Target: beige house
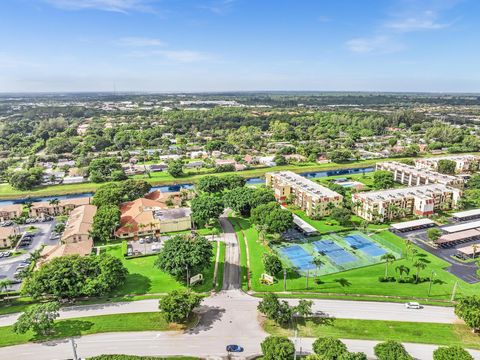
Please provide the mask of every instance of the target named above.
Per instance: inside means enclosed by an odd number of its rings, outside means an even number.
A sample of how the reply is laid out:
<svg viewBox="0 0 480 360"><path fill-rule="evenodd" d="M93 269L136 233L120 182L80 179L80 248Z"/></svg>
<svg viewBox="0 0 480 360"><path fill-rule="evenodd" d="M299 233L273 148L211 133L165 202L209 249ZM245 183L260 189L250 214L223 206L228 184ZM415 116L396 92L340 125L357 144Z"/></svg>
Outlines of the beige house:
<svg viewBox="0 0 480 360"><path fill-rule="evenodd" d="M97 211L97 207L93 205L82 205L72 210L70 214L63 233L61 239L62 243L73 243L90 240L91 239L90 232L92 228L93 224L94 217Z"/></svg>
<svg viewBox="0 0 480 360"><path fill-rule="evenodd" d="M14 204L10 205L0 206L0 221L12 220L21 216L23 211L23 206L20 204Z"/></svg>
<svg viewBox="0 0 480 360"><path fill-rule="evenodd" d="M120 227L116 230L115 235L124 238L128 238L168 232L186 230L191 229L191 209L186 207L168 209L164 202L147 198L140 198L133 201L121 204L121 214Z"/></svg>
<svg viewBox="0 0 480 360"><path fill-rule="evenodd" d="M378 163L376 166L376 170L382 170L392 172L394 177L394 180L407 186L418 186L436 183L461 189L464 187L464 179L460 177L450 175L442 174L432 170L423 168L419 168L398 162L391 161L393 162L388 162Z"/></svg>
<svg viewBox="0 0 480 360"><path fill-rule="evenodd" d="M71 211L77 207L84 205L89 205L91 201L91 197L83 197L79 198L60 200L57 202L51 202L47 201L41 202L34 202L31 207L29 211L30 217L41 217L45 215L52 216L64 215L68 215Z"/></svg>
<svg viewBox="0 0 480 360"><path fill-rule="evenodd" d="M87 256L91 254L93 247L93 239L88 239L88 240L72 243L45 246L42 250L40 258L37 263L37 267L39 267L55 258L63 256L72 255Z"/></svg>
<svg viewBox="0 0 480 360"><path fill-rule="evenodd" d="M398 189L392 189L377 191L364 192L352 194L353 212L357 215L369 221L381 221L390 220L403 217L410 215L423 216L428 216L433 214L438 210L446 210L454 208L461 196L461 190L440 184L431 184L427 185Z"/></svg>
<svg viewBox="0 0 480 360"><path fill-rule="evenodd" d="M14 227L0 227L0 248L8 248L12 246L13 240L16 235L17 235L16 231Z"/></svg>
<svg viewBox="0 0 480 360"><path fill-rule="evenodd" d="M343 196L338 193L318 184L290 171L284 171L280 172L266 173L266 186L273 188L275 197L281 204L286 204L289 200L306 212L307 216L317 215L318 216L328 216L333 208L342 206Z"/></svg>

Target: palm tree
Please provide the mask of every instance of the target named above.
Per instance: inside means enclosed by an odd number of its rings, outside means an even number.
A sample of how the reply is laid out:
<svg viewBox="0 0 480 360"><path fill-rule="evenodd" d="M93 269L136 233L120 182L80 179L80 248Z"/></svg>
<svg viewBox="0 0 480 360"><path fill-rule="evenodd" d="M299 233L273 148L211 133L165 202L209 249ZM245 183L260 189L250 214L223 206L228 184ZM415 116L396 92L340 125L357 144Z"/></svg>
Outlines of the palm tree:
<svg viewBox="0 0 480 360"><path fill-rule="evenodd" d="M388 270L389 264L396 260L395 256L391 253L385 253L381 258L381 260L384 260L386 265L385 272L385 279L389 278L388 277Z"/></svg>
<svg viewBox="0 0 480 360"><path fill-rule="evenodd" d="M317 277L318 271L321 266L325 263L323 259L319 256L317 256L313 258L312 263L316 266L315 277Z"/></svg>
<svg viewBox="0 0 480 360"><path fill-rule="evenodd" d="M401 265L396 267L396 271L400 274L400 280L403 280L403 274L409 275L410 270L407 266L403 265Z"/></svg>
<svg viewBox="0 0 480 360"><path fill-rule="evenodd" d="M29 259L34 263L36 263L41 257L41 251L42 250L38 249L30 253Z"/></svg>
<svg viewBox="0 0 480 360"><path fill-rule="evenodd" d="M53 206L54 207L58 206L60 201L59 200L58 198L54 198L49 201L49 205ZM58 210L59 209L55 209L54 213L57 214Z"/></svg>
<svg viewBox="0 0 480 360"><path fill-rule="evenodd" d="M421 258L418 258L413 264L413 266L417 269L415 283L418 283L419 279L420 270L422 270L426 268L427 264L425 259Z"/></svg>
<svg viewBox="0 0 480 360"><path fill-rule="evenodd" d="M8 279L2 279L4 280L0 280L0 293L5 292L6 294L9 287L12 283L12 280ZM5 300L7 300L7 296L5 296Z"/></svg>
<svg viewBox="0 0 480 360"><path fill-rule="evenodd" d="M473 244L472 247L473 252L472 257L472 259L475 259L478 248L478 244Z"/></svg>

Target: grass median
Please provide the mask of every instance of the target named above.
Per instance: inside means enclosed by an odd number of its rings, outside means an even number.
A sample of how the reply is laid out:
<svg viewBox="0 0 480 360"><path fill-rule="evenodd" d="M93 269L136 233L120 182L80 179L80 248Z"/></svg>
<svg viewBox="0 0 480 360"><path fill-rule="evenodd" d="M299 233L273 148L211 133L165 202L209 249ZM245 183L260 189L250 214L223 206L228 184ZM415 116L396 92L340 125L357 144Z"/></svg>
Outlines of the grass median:
<svg viewBox="0 0 480 360"><path fill-rule="evenodd" d="M325 324L321 318L317 320L299 320L297 324L298 336L303 337L322 337L329 336L337 338L346 339L376 340L381 341L393 340L403 342L431 344L451 346L456 345L473 349L480 349L480 336L473 333L465 324L449 324L427 323L369 320L343 319L334 319L332 324ZM268 319L263 325L265 330L272 335L285 336L294 336L293 330L289 328L283 328Z"/></svg>
<svg viewBox="0 0 480 360"><path fill-rule="evenodd" d="M144 313L130 313L109 315L86 317L68 319L56 321L54 331L50 336L38 336L30 332L23 334L16 334L13 330L13 326L0 327L0 347L15 345L37 341L45 341L55 339L59 339L92 334L112 332L157 331L168 331L181 330L189 327L196 323L196 318L192 318L190 322L184 325L174 324L168 323L160 312L148 312Z"/></svg>

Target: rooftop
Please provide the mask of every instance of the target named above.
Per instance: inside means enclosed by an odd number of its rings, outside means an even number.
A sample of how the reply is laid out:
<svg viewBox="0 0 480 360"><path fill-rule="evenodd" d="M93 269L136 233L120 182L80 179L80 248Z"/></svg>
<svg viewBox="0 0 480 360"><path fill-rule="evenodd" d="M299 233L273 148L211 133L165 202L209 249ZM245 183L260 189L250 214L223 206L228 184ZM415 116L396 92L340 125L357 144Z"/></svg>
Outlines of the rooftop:
<svg viewBox="0 0 480 360"><path fill-rule="evenodd" d="M391 189L375 191L363 192L355 194L355 198L361 198L371 200L379 200L383 201L409 197L427 197L433 193L438 192L455 191L442 184L428 184L426 185L416 186L412 187L395 189Z"/></svg>
<svg viewBox="0 0 480 360"><path fill-rule="evenodd" d="M297 174L290 171L283 171L281 172L269 173L273 176L280 180L283 184L289 185L293 187L297 187L315 197L341 197L341 195L336 192L303 177Z"/></svg>
<svg viewBox="0 0 480 360"><path fill-rule="evenodd" d="M191 213L191 209L189 208L183 207L185 208L177 208L169 209L155 210L154 213L154 218L161 220L173 220L180 219L188 217L190 217Z"/></svg>
<svg viewBox="0 0 480 360"><path fill-rule="evenodd" d="M83 205L74 209L70 214L64 231L62 235L62 239L66 239L71 236L78 235L88 235L91 229L93 222L94 217L97 210L97 207L93 205Z"/></svg>
<svg viewBox="0 0 480 360"><path fill-rule="evenodd" d="M442 230L448 233L452 233L470 229L479 228L480 226L480 219L476 221L470 222L457 225L453 225L447 226L442 227Z"/></svg>
<svg viewBox="0 0 480 360"><path fill-rule="evenodd" d="M465 211L457 212L456 212L452 214L452 217L457 218L463 218L480 215L480 209L474 209Z"/></svg>
<svg viewBox="0 0 480 360"><path fill-rule="evenodd" d="M460 179L455 176L450 175L442 174L438 172L426 169L418 168L413 166L398 162L393 161L391 162L384 162L377 165L382 166L388 167L410 173L416 175L416 176L427 177L436 181L449 182L453 181L457 181Z"/></svg>
<svg viewBox="0 0 480 360"><path fill-rule="evenodd" d="M419 226L424 226L428 225L435 224L431 219L425 218L421 218L423 219L420 219L398 223L391 224L391 227L397 230L401 230Z"/></svg>

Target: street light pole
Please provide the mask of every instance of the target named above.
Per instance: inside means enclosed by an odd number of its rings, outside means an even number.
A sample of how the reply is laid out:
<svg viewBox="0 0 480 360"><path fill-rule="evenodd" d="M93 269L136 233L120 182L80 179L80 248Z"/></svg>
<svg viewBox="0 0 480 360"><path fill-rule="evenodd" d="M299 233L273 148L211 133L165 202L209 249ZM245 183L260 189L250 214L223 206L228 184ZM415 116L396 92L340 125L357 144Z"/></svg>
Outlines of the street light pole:
<svg viewBox="0 0 480 360"><path fill-rule="evenodd" d="M286 277L287 273L286 269L283 269L284 281L284 291L286 291Z"/></svg>
<svg viewBox="0 0 480 360"><path fill-rule="evenodd" d="M78 360L77 351L76 353L77 344L76 344L74 339L72 337L71 339L71 343L73 352L74 360Z"/></svg>

